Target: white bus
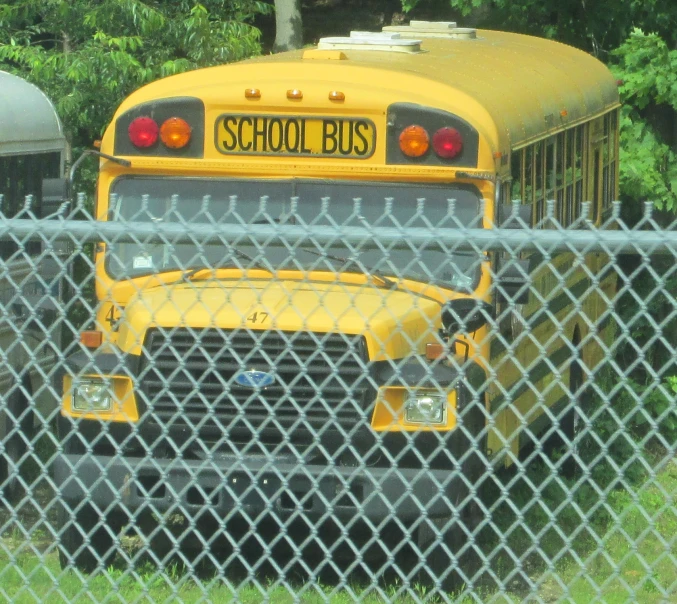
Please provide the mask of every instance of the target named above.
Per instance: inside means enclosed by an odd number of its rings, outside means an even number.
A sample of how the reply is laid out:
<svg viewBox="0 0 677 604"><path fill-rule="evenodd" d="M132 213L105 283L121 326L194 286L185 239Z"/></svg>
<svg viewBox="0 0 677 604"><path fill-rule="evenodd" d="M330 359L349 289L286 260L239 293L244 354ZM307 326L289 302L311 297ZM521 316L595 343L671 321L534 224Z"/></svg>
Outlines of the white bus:
<svg viewBox="0 0 677 604"><path fill-rule="evenodd" d="M19 502L32 479L26 473L25 469L34 453L30 443L44 432L56 409L53 386L50 378L55 369L61 344L60 302L63 298L63 279L59 278L59 247L46 251L45 242L38 240L22 241L10 234L0 238L0 503L7 505ZM58 209L52 202L60 203L59 195L43 194L43 181L59 184L64 172L66 141L61 123L53 105L41 90L17 76L0 71L0 218L45 218Z"/></svg>

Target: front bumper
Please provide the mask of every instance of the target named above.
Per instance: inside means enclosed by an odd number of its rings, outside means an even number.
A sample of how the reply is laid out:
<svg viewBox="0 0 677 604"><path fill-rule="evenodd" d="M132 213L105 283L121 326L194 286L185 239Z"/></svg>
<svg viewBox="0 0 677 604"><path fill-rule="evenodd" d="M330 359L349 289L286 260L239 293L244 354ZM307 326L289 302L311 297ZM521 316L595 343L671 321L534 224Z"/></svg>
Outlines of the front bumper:
<svg viewBox="0 0 677 604"><path fill-rule="evenodd" d="M202 461L152 459L89 455L60 455L55 461L55 478L62 500L74 510L83 500L88 500L104 512L120 509L132 518L137 512L150 510L159 515L179 513L188 517L199 517L207 507L216 518L226 519L244 513L251 519L263 514L272 514L281 519L301 515L308 521L319 521L328 516L348 520L357 514L376 523L390 519L408 524L424 516L445 517L451 514L456 503L464 498L469 489L457 470L320 466L252 459L238 459L232 456Z"/></svg>

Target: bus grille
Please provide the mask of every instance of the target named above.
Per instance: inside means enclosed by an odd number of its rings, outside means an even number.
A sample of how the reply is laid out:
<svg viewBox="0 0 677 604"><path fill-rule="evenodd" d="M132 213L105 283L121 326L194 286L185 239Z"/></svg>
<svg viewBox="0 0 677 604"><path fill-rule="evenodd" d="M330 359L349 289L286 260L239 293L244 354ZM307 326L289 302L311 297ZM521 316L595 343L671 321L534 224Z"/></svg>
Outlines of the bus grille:
<svg viewBox="0 0 677 604"><path fill-rule="evenodd" d="M153 329L148 330L144 344L144 359L140 372L140 386L146 408L145 420L171 426L186 426L203 430L216 427L220 434L242 428L249 430L270 429L296 432L330 426L349 428L369 420L367 410L373 403L375 392L368 378L366 341L362 336L300 332L206 329ZM238 384L236 378L248 369L275 375L274 383L260 390Z"/></svg>

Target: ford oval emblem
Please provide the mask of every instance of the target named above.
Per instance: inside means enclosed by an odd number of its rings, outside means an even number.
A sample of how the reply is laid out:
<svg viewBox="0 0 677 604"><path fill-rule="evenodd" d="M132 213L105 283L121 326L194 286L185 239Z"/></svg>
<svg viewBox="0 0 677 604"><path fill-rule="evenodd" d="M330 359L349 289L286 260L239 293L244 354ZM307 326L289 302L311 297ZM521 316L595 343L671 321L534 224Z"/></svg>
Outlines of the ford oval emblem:
<svg viewBox="0 0 677 604"><path fill-rule="evenodd" d="M270 385L274 383L275 379L274 375L262 371L252 370L236 373L235 382L240 385L251 388L262 388Z"/></svg>

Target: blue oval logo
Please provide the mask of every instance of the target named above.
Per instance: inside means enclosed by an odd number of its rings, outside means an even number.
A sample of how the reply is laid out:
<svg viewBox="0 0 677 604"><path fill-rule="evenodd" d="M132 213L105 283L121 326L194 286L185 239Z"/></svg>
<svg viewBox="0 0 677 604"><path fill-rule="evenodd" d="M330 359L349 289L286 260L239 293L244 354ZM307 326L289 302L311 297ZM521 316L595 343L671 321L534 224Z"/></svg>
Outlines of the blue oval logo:
<svg viewBox="0 0 677 604"><path fill-rule="evenodd" d="M262 388L270 385L274 383L275 379L274 375L262 371L251 370L237 373L234 380L239 385L251 388Z"/></svg>

